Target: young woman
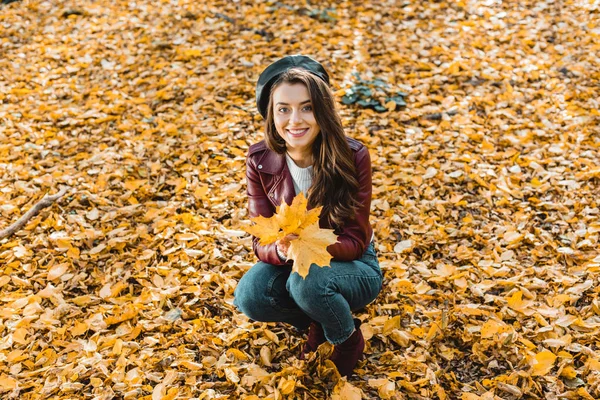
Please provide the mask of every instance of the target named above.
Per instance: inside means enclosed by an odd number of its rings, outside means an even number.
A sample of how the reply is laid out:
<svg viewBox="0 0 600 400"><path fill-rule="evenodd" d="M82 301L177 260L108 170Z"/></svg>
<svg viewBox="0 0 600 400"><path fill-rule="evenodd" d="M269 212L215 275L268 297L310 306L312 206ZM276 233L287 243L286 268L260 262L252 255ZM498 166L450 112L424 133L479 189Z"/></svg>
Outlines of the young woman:
<svg viewBox="0 0 600 400"><path fill-rule="evenodd" d="M366 147L345 135L329 84L329 77L322 65L307 56L296 55L282 58L266 68L259 77L256 97L259 111L265 119L265 140L251 146L247 158L247 191L250 217L273 215L283 200L290 205L295 196L301 192L307 196L310 208L323 206L320 222L322 228L335 229L339 241L327 248L333 257L330 268L312 265L306 279L291 271L291 262L286 261L290 242L297 238L292 234L275 243L265 246L259 245L257 238L253 238L253 248L259 260L241 279L235 291L234 303L242 313L255 321L288 323L300 330L308 330L308 337L300 355L301 359L327 340L335 346L331 358L342 376L349 376L362 355L365 344L359 326L359 320L352 317L352 311L362 308L374 300L381 289L382 277L373 243L373 233L369 220L372 189L370 156Z"/></svg>

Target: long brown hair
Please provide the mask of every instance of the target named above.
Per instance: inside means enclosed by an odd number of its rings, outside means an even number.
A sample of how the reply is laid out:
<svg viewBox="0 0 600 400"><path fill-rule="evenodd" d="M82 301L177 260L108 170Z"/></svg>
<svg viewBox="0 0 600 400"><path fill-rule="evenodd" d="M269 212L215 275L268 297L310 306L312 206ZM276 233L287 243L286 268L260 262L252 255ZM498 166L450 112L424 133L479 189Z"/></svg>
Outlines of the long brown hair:
<svg viewBox="0 0 600 400"><path fill-rule="evenodd" d="M327 84L320 78L303 69L297 68L292 68L282 74L272 86L270 94L265 125L266 141L269 148L279 154L284 154L286 150L286 143L277 131L274 121L273 93L276 88L283 83L294 84L299 83L304 85L308 91L316 121L321 131L312 145L313 163L313 180L312 185L308 192L308 203L310 208L323 206L321 217L326 219L329 226L339 228L343 226L348 219L354 218L358 205L357 197L359 186L356 176L353 153L347 142L340 117L337 112L333 94Z"/></svg>

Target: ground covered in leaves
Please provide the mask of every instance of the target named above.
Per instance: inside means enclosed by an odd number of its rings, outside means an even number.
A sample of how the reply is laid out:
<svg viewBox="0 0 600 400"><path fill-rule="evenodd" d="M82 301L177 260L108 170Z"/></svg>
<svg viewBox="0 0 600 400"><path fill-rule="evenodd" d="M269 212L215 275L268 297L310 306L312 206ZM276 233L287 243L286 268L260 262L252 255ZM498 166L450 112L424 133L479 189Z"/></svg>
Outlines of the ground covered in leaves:
<svg viewBox="0 0 600 400"><path fill-rule="evenodd" d="M68 185L70 192L52 207L44 210L16 234L0 242L0 398L184 399L255 398L512 399L600 399L600 365L599 146L600 10L594 1L379 1L375 2L227 1L30 1L0 5L0 229L7 227L47 193ZM255 261L248 236L240 228L246 219L244 157L249 145L262 138L261 119L254 104L254 86L261 69L280 56L295 53L311 54L329 69L347 132L370 147L374 171L373 225L386 284L378 300L358 313L367 342L366 357L349 382L340 381L326 360L327 345L309 361L297 360L301 336L281 325L250 322L232 307L232 293L240 277Z"/></svg>

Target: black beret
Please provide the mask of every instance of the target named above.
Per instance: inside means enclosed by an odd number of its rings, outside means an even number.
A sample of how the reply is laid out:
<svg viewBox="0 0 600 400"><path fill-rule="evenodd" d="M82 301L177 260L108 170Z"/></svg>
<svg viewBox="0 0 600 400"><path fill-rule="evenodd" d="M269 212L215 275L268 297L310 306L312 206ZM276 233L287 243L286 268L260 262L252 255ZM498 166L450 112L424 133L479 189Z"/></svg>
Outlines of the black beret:
<svg viewBox="0 0 600 400"><path fill-rule="evenodd" d="M269 99L271 88L273 84L282 73L292 68L301 68L306 70L319 77L329 85L329 77L323 66L318 62L310 57L301 55L290 55L282 58L269 65L260 75L257 83L256 92L256 97L257 107L261 115L266 118Z"/></svg>

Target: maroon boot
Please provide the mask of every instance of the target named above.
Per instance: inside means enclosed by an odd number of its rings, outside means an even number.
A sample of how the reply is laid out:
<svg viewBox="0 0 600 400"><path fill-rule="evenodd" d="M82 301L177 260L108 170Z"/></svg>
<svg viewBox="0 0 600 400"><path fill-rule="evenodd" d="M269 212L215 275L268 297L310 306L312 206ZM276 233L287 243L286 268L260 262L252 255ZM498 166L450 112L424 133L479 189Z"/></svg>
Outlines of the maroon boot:
<svg viewBox="0 0 600 400"><path fill-rule="evenodd" d="M309 326L308 337L306 341L300 354L299 359L304 360L308 353L316 351L320 344L324 343L326 341L322 327L318 322L312 321Z"/></svg>
<svg viewBox="0 0 600 400"><path fill-rule="evenodd" d="M361 321L355 320L355 324L356 328L352 335L344 342L335 346L331 358L338 370L341 376L349 377L359 360L363 354L365 343L362 333L359 327Z"/></svg>

